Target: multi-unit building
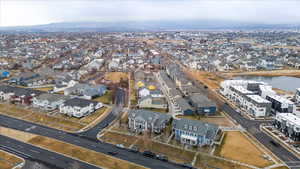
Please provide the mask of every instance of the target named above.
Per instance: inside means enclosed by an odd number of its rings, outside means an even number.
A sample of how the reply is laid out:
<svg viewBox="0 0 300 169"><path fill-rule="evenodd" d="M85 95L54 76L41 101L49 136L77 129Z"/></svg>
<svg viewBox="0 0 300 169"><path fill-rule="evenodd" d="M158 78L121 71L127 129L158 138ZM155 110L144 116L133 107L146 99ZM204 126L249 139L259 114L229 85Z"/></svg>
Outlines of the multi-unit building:
<svg viewBox="0 0 300 169"><path fill-rule="evenodd" d="M300 88L298 88L297 90L296 88L295 99L296 103L298 103L299 105L300 101Z"/></svg>
<svg viewBox="0 0 300 169"><path fill-rule="evenodd" d="M258 95L248 95L244 98L246 98L245 102L242 106L247 110L248 114L249 112L252 116L257 117L262 117L269 116L271 112L271 102L263 98Z"/></svg>
<svg viewBox="0 0 300 169"><path fill-rule="evenodd" d="M53 110L58 109L60 105L64 103L67 100L71 98L68 96L61 95L59 94L54 94L44 93L38 96L33 98L33 107L35 107L46 110Z"/></svg>
<svg viewBox="0 0 300 169"><path fill-rule="evenodd" d="M274 126L283 133L290 138L295 141L300 141L300 118L297 116L291 113L280 113L276 114L276 117L274 122Z"/></svg>
<svg viewBox="0 0 300 169"><path fill-rule="evenodd" d="M238 80L228 80L221 83L221 88L220 92L229 99L234 102L241 108L251 115L255 117L262 117L271 115L272 109L274 109L280 112L283 110L277 108L278 106L273 107L276 102L274 101L280 99L281 101L285 99L283 97L277 96L275 92L273 91L271 86L269 86L265 83L261 82L250 81ZM286 102L292 103L286 99L285 98ZM274 100L269 98L277 98Z"/></svg>
<svg viewBox="0 0 300 169"><path fill-rule="evenodd" d="M199 93L194 93L189 96L190 105L191 104L195 109L195 113L201 115L210 115L215 114L216 110L217 112L217 108L216 104L209 99L204 95Z"/></svg>
<svg viewBox="0 0 300 169"><path fill-rule="evenodd" d="M166 114L162 114L162 113L144 110L140 109L141 110L131 110L129 113L128 120L128 126L131 131L139 133L142 132L148 131L156 133L160 133L165 129L166 125L170 122L171 118L171 116Z"/></svg>
<svg viewBox="0 0 300 169"><path fill-rule="evenodd" d="M183 144L191 145L193 146L197 146L212 145L219 131L219 127L218 126L214 124L206 123L199 121L195 120L183 119L176 120L178 119L174 119L173 122L173 131L175 135L175 139Z"/></svg>
<svg viewBox="0 0 300 169"><path fill-rule="evenodd" d="M267 94L266 99L272 103L272 113L276 114L279 113L292 113L294 109L294 103L287 99L283 97L276 95L268 95Z"/></svg>

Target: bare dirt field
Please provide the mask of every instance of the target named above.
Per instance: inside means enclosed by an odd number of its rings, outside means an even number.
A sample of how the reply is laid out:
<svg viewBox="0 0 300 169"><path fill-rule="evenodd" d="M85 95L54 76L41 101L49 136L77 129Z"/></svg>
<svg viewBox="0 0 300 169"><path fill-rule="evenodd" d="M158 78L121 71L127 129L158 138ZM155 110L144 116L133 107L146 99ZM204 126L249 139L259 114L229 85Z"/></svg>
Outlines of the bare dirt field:
<svg viewBox="0 0 300 169"><path fill-rule="evenodd" d="M259 71L243 72L235 72L221 73L223 74L229 78L231 78L235 76L241 76L245 75L250 76L267 76L271 77L278 76L285 76L296 77L300 77L300 70L290 69L284 69L282 70L263 71Z"/></svg>
<svg viewBox="0 0 300 169"><path fill-rule="evenodd" d="M229 131L231 132L226 132L226 134L221 145L216 149L215 154L215 155L226 158L238 161L252 165L259 167L265 167L273 164L275 163L264 158L263 157L264 153L258 148L258 146L253 143L245 136L240 132L238 131Z"/></svg>

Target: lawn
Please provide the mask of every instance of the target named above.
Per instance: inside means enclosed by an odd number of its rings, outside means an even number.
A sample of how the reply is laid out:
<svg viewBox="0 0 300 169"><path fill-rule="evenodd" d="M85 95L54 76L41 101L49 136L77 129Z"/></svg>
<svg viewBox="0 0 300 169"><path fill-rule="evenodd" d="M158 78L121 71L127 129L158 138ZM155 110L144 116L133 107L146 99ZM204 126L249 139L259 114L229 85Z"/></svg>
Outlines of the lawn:
<svg viewBox="0 0 300 169"><path fill-rule="evenodd" d="M120 169L118 168L127 169L141 169L146 167L139 166L135 164L126 162L126 161L115 158L107 155L90 150L81 147L66 143L56 140L41 136L38 136L29 141L29 143L57 152L61 153L68 156L96 165L100 167L115 169Z"/></svg>
<svg viewBox="0 0 300 169"><path fill-rule="evenodd" d="M222 157L238 161L252 165L259 167L265 167L274 164L273 162L263 158L264 153L255 145L245 136L240 132L236 131L232 131L230 132L226 132L226 134L221 145L216 149L215 154Z"/></svg>
<svg viewBox="0 0 300 169"><path fill-rule="evenodd" d="M181 115L177 115L176 117L180 118L184 118L194 120L198 120L200 121L214 124L227 127L232 127L235 125L229 121L231 120L229 120L225 117L213 117L201 116L197 116L189 115L191 116Z"/></svg>
<svg viewBox="0 0 300 169"><path fill-rule="evenodd" d="M109 72L105 74L105 79L108 80L112 81L114 83L119 83L121 79L128 79L128 74L123 72Z"/></svg>
<svg viewBox="0 0 300 169"><path fill-rule="evenodd" d="M60 153L66 156L70 156L72 158L78 159L92 164L98 166L102 168L119 169L119 168L126 169L144 169L146 168L132 163L106 155L102 153L95 152L95 151L84 148L60 141L46 137L37 135L33 135L29 133L25 132L18 131L11 129L7 129L11 131L9 132L5 132L3 135L16 139L20 141L32 144L41 148ZM10 133L15 132L19 134L26 135L28 134L28 137L34 136L29 140L25 140L21 138L14 138L14 135L10 134Z"/></svg>
<svg viewBox="0 0 300 169"><path fill-rule="evenodd" d="M243 166L232 163L224 160L208 156L200 154L198 154L197 159L195 163L195 167L203 169L250 169L250 168Z"/></svg>
<svg viewBox="0 0 300 169"><path fill-rule="evenodd" d="M113 91L109 90L102 96L98 97L92 100L96 101L106 104L111 104L112 100L112 92Z"/></svg>
<svg viewBox="0 0 300 169"><path fill-rule="evenodd" d="M41 88L36 88L33 90L38 90L47 92L54 89L52 88L54 87L45 87Z"/></svg>
<svg viewBox="0 0 300 169"><path fill-rule="evenodd" d="M0 113L5 115L17 117L22 117L31 113L31 110L25 109L12 104L0 104Z"/></svg>
<svg viewBox="0 0 300 169"><path fill-rule="evenodd" d="M66 119L53 116L45 115L47 114L37 113L33 113L33 114L23 119L25 120L32 121L30 122L38 123L44 125L48 125L46 126L52 127L63 130L72 131L77 131L85 127L85 125L74 122L70 120L66 120Z"/></svg>
<svg viewBox="0 0 300 169"><path fill-rule="evenodd" d="M0 151L0 168L3 169L10 169L19 164L23 162L24 161L20 158L16 157L16 156L9 153L5 152L1 150Z"/></svg>
<svg viewBox="0 0 300 169"><path fill-rule="evenodd" d="M149 150L154 152L158 154L165 154L171 160L179 163L183 163L188 162L186 163L191 163L194 157L195 153L189 151L183 150L179 148L174 147L159 143L149 140L149 138L144 138L146 139L141 138L136 144L140 149L142 151Z"/></svg>
<svg viewBox="0 0 300 169"><path fill-rule="evenodd" d="M90 115L82 118L81 120L80 118L80 122L89 124L90 123L97 119L99 117L105 112L107 111L107 107L103 107L99 109Z"/></svg>
<svg viewBox="0 0 300 169"><path fill-rule="evenodd" d="M127 147L129 147L132 143L133 145L134 141L138 139L138 138L134 136L130 136L116 133L111 132L107 132L101 137L101 141L102 140L106 142L108 142L112 144L122 144Z"/></svg>

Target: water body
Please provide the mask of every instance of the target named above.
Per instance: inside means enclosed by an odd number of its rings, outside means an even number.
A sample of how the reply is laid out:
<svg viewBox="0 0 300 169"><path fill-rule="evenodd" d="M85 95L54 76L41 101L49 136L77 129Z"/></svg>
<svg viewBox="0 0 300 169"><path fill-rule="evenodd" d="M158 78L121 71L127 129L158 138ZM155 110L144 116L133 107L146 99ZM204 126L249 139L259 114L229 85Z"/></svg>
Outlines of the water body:
<svg viewBox="0 0 300 169"><path fill-rule="evenodd" d="M295 92L297 88L300 88L300 78L295 77L281 76L274 77L256 76L239 76L234 78L234 79L247 80L260 81L265 82L272 86L273 88L277 88L288 91Z"/></svg>

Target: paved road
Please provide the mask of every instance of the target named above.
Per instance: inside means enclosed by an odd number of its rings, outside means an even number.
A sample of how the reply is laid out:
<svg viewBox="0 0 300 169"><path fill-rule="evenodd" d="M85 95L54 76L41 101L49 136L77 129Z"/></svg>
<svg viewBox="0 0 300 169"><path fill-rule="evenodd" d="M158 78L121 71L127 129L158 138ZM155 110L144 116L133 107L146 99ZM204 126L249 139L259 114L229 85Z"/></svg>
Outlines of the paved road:
<svg viewBox="0 0 300 169"><path fill-rule="evenodd" d="M125 160L138 164L151 168L158 169L171 169L182 168L177 165L172 163L163 162L155 159L145 157L138 153L133 153L128 151L128 150L116 148L114 145L106 143L102 143L98 141L95 141L79 137L75 135L71 134L58 130L39 125L24 121L12 118L6 116L0 115L0 125L6 127L28 132L53 138L66 142L79 146L96 151L102 153L108 154L109 151L115 151L119 153L115 157Z"/></svg>
<svg viewBox="0 0 300 169"><path fill-rule="evenodd" d="M44 164L54 169L56 168L59 169L67 169L72 167L75 163L83 169L99 169L99 168L68 157L52 152L31 145L3 136L0 135L0 149L1 149L14 154L23 158L26 160L30 160L34 159L36 161Z"/></svg>

